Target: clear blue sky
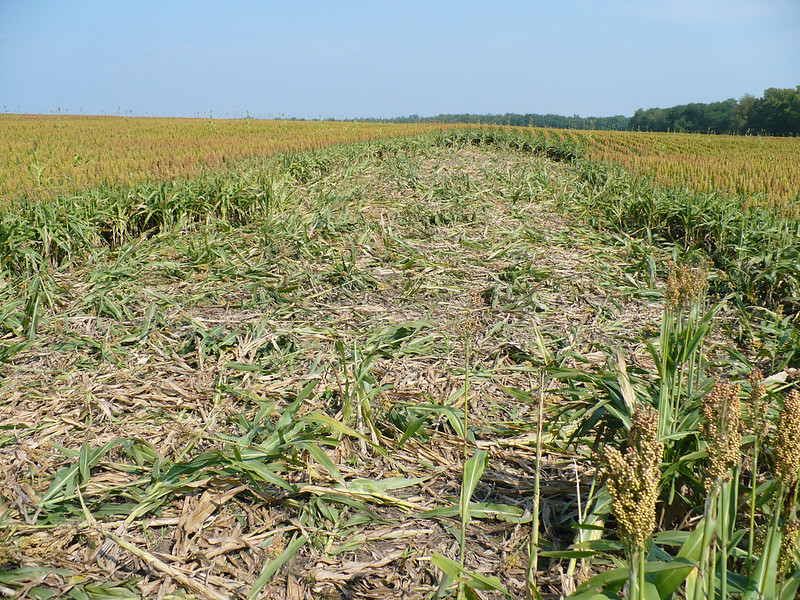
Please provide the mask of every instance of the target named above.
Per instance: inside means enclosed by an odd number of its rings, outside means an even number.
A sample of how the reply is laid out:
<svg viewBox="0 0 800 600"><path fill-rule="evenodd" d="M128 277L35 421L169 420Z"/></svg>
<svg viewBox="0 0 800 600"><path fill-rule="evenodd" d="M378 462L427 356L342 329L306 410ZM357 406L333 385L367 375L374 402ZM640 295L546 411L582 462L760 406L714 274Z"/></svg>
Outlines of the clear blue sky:
<svg viewBox="0 0 800 600"><path fill-rule="evenodd" d="M635 109L738 98L747 92L759 97L766 87L794 87L800 83L800 3L796 0L579 0L520 1L244 0L209 1L197 0L0 0L0 111L39 113L127 114L159 116L280 116L304 118L390 117L413 114L530 112L588 116L632 115Z"/></svg>

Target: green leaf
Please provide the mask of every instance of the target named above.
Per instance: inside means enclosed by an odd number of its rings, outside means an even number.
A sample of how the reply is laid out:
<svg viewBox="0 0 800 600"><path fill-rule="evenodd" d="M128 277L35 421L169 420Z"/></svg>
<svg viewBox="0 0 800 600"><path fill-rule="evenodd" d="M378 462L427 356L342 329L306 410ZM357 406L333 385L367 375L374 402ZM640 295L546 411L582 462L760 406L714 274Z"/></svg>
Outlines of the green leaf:
<svg viewBox="0 0 800 600"><path fill-rule="evenodd" d="M692 532L687 531L670 530L662 532L653 533L653 541L659 545L676 546L681 546L685 544Z"/></svg>
<svg viewBox="0 0 800 600"><path fill-rule="evenodd" d="M499 519L507 522L518 523L523 523L530 522L530 515L525 516L525 512L522 508L503 504L489 503L475 503L471 502L469 505L469 512L472 518L481 519ZM460 509L456 506L442 506L431 510L420 513L420 518L449 517L456 517L460 515Z"/></svg>
<svg viewBox="0 0 800 600"><path fill-rule="evenodd" d="M800 578L798 573L796 572L789 580L784 583L780 593L780 600L793 600L797 598L797 591L800 586Z"/></svg>
<svg viewBox="0 0 800 600"><path fill-rule="evenodd" d="M547 349L546 343L542 334L538 327L536 325L532 320L530 324L532 326L534 339L536 346L544 365L548 365L553 361L552 356Z"/></svg>
<svg viewBox="0 0 800 600"><path fill-rule="evenodd" d="M673 562L682 561L684 568L658 574L654 579L654 583L662 600L670 597L680 586L701 560L703 549L704 518L687 537Z"/></svg>
<svg viewBox="0 0 800 600"><path fill-rule="evenodd" d="M293 421L296 414L305 399L310 395L317 384L319 380L311 380L303 387L297 397L283 412L276 425L276 430L280 430L284 429Z"/></svg>
<svg viewBox="0 0 800 600"><path fill-rule="evenodd" d="M589 591L585 592L577 592L567 597L570 600L611 600L609 599L618 600L619 597L616 594L612 595L607 595L594 591Z"/></svg>
<svg viewBox="0 0 800 600"><path fill-rule="evenodd" d="M261 371L261 367L256 364L249 364L237 362L227 362L224 366L230 369L242 372L257 372Z"/></svg>
<svg viewBox="0 0 800 600"><path fill-rule="evenodd" d="M295 488L269 468L267 464L256 460L251 460L239 461L231 460L229 465L244 473L248 474L255 479L270 483L284 489L294 492Z"/></svg>
<svg viewBox="0 0 800 600"><path fill-rule="evenodd" d="M580 585L576 591L586 591L594 589L604 589L610 586L622 584L628 581L630 572L629 567L625 566L607 571L591 578L587 581ZM669 562L649 562L645 564L645 573L649 575L685 570L691 571L696 566L683 559L677 559Z"/></svg>
<svg viewBox="0 0 800 600"><path fill-rule="evenodd" d="M572 529L582 531L588 531L592 532L597 531L601 532L605 531L605 526L601 525L597 525L585 523L574 523L569 527Z"/></svg>
<svg viewBox="0 0 800 600"><path fill-rule="evenodd" d="M360 433L354 429L344 424L340 421L318 411L305 415L303 418L309 422L322 424L328 426L332 430L348 436L362 440L370 446L375 451L388 458L389 454L386 449L376 444L366 436Z"/></svg>
<svg viewBox="0 0 800 600"><path fill-rule="evenodd" d="M517 400L521 402L532 402L533 400L531 393L521 390L517 388L510 387L500 386L500 389L511 396Z"/></svg>
<svg viewBox="0 0 800 600"><path fill-rule="evenodd" d="M539 556L558 558L566 559L579 558L585 558L593 556L598 552L592 550L564 550L560 551L540 551Z"/></svg>
<svg viewBox="0 0 800 600"><path fill-rule="evenodd" d="M768 529L763 552L756 566L755 572L749 583L742 600L758 600L775 597L775 585L777 574L777 567L782 539L782 533L774 522Z"/></svg>
<svg viewBox="0 0 800 600"><path fill-rule="evenodd" d="M310 456L326 470L339 484L346 487L345 481L341 473L338 468L324 451L316 444L312 442L296 442L295 445L299 448L307 450Z"/></svg>
<svg viewBox="0 0 800 600"><path fill-rule="evenodd" d="M81 446L79 457L79 472L80 476L79 478L80 486L85 486L90 479L91 447L87 442L83 442Z"/></svg>
<svg viewBox="0 0 800 600"><path fill-rule="evenodd" d="M616 348L615 353L617 377L620 392L629 415L633 415L637 402L636 395L631 384L627 371L627 366L621 351Z"/></svg>
<svg viewBox="0 0 800 600"><path fill-rule="evenodd" d="M363 491L369 493L373 493L377 492L384 493L393 490L400 489L420 484L432 478L434 474L415 478L393 477L389 477L378 480L359 478L351 480L348 485L349 489Z"/></svg>
<svg viewBox="0 0 800 600"><path fill-rule="evenodd" d="M69 451L68 456L78 456L78 462L58 470L47 491L40 501L40 507L48 508L72 496L76 486L83 486L89 479L91 470L110 449L117 445L127 443L129 438L121 438L107 443L93 450L87 443L82 444L80 451Z"/></svg>
<svg viewBox="0 0 800 600"><path fill-rule="evenodd" d="M572 549L577 550L609 551L616 551L621 550L625 547L620 542L612 540L594 539L596 540L589 540L573 544Z"/></svg>
<svg viewBox="0 0 800 600"><path fill-rule="evenodd" d="M695 564L685 559L676 559L668 562L662 561L653 561L645 563L645 574L651 574L667 573L677 570L696 568Z"/></svg>
<svg viewBox="0 0 800 600"><path fill-rule="evenodd" d="M25 584L34 579L40 578L44 579L46 576L55 574L66 577L74 575L72 571L63 568L43 567L20 567L20 568L5 570L0 570L0 583L7 585L15 585Z"/></svg>
<svg viewBox="0 0 800 600"><path fill-rule="evenodd" d="M465 586L464 591L465 600L482 600L473 589L469 586Z"/></svg>
<svg viewBox="0 0 800 600"><path fill-rule="evenodd" d="M658 590L654 584L648 581L646 581L644 586L643 595L644 600L661 600Z"/></svg>
<svg viewBox="0 0 800 600"><path fill-rule="evenodd" d="M681 585L686 579L689 574L697 569L697 563L680 556L664 564L670 566L659 571L654 579L652 585L656 594L655 599L665 600L672 597L672 595ZM701 546L702 538L702 529L697 543ZM654 572L646 567L646 572Z"/></svg>
<svg viewBox="0 0 800 600"><path fill-rule="evenodd" d="M470 520L470 500L478 484L488 462L488 455L486 450L478 449L465 465L462 480L462 488L459 506L460 514L467 524Z"/></svg>
<svg viewBox="0 0 800 600"><path fill-rule="evenodd" d="M455 561L437 553L433 553L431 557L431 562L444 572L448 576L453 579L459 581L472 588L486 591L493 590L507 594L508 592L497 577L493 576L487 576L464 569Z"/></svg>
<svg viewBox="0 0 800 600"><path fill-rule="evenodd" d="M268 583L271 578L284 564L288 562L307 541L307 537L300 535L290 542L284 550L278 557L264 565L258 578L250 590L247 595L247 600L251 600L257 597L261 589Z"/></svg>
<svg viewBox="0 0 800 600"><path fill-rule="evenodd" d="M428 418L428 415L423 415L425 416L420 417L411 423L406 429L402 436L398 442L398 446L402 448L406 441L409 439L424 425Z"/></svg>

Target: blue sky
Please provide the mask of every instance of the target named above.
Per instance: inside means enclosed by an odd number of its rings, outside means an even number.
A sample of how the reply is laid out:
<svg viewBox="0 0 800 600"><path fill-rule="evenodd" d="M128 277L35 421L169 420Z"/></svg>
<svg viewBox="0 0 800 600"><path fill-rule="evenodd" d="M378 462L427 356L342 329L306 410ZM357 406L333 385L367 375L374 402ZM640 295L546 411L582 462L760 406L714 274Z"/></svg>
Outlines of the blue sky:
<svg viewBox="0 0 800 600"><path fill-rule="evenodd" d="M0 0L0 111L39 113L128 114L158 116L280 116L304 118L390 117L413 114L530 112L588 116L630 115L638 108L720 100L749 93L758 96L768 87L794 87L800 84L800 3L795 0L715 0L411 1L229 0L225 1L143 0Z"/></svg>

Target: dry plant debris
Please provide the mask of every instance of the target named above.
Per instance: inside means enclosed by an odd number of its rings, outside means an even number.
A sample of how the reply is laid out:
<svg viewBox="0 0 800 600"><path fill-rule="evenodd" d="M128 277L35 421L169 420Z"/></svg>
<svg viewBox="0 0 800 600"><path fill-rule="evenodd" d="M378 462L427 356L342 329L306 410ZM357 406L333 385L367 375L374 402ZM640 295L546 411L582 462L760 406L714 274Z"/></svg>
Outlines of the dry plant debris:
<svg viewBox="0 0 800 600"><path fill-rule="evenodd" d="M439 146L412 141L381 142L312 155L309 160L327 161L324 171L284 176L281 200L267 220L234 226L213 223L144 238L52 274L60 296L40 317L34 343L0 367L0 592L22 596L197 598L430 598L441 581L431 553L456 559L462 439L457 427L464 401L464 322L472 322L470 427L475 446L489 451L489 465L473 499L488 509L469 525L465 565L473 572L497 576L516 598L524 594L536 440L535 405L515 398L508 390L538 390L541 362L537 344L542 339L560 365L590 368L608 361L607 345L623 349L630 364L648 364L642 333L656 331L663 298L628 262L625 249L603 243L555 206L582 186L568 164L497 147ZM569 545L577 490L587 491L564 439L549 431L542 480L542 534L557 548ZM559 561L542 561L540 591L551 598L563 591Z"/></svg>

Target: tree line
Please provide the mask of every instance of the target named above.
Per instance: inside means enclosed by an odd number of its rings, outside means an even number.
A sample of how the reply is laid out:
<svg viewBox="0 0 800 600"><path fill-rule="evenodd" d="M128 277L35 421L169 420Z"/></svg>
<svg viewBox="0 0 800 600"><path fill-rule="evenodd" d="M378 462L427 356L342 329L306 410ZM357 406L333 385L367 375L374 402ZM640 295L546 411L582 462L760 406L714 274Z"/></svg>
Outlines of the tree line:
<svg viewBox="0 0 800 600"><path fill-rule="evenodd" d="M552 115L507 113L502 115L444 114L432 117L413 115L386 120L396 122L475 123L557 128L568 129L666 131L697 133L740 134L758 134L784 136L800 135L800 84L794 89L768 88L760 98L747 94L738 100L731 98L720 102L702 103L692 103L665 108L638 109L633 116L592 117Z"/></svg>

